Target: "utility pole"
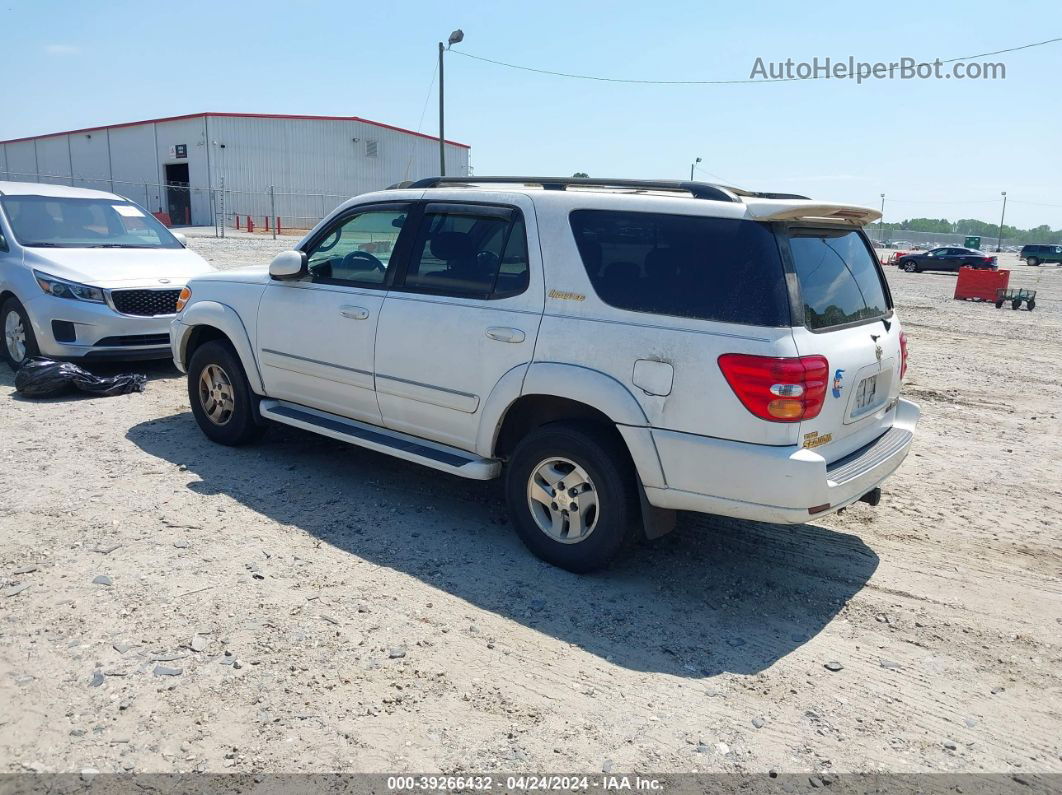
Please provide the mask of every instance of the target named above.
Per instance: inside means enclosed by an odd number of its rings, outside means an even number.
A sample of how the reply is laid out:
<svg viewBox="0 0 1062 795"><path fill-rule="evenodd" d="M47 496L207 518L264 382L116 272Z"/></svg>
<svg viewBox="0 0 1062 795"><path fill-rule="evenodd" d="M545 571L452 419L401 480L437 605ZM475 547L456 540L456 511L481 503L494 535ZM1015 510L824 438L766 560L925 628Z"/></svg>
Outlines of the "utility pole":
<svg viewBox="0 0 1062 795"><path fill-rule="evenodd" d="M461 42L465 36L460 28L450 34L448 42L445 46L442 42L438 43L439 102L439 138L440 176L445 176L446 172L445 161L444 110L444 53L454 44Z"/></svg>
<svg viewBox="0 0 1062 795"><path fill-rule="evenodd" d="M881 216L879 219L879 243L883 243L882 231L884 211L885 201L885 193L880 193L881 201Z"/></svg>
<svg viewBox="0 0 1062 795"><path fill-rule="evenodd" d="M1001 248L1002 230L1004 223L1006 204L1007 195L1006 191L1000 191L1003 198L1003 202L1000 222L997 240L997 254Z"/></svg>

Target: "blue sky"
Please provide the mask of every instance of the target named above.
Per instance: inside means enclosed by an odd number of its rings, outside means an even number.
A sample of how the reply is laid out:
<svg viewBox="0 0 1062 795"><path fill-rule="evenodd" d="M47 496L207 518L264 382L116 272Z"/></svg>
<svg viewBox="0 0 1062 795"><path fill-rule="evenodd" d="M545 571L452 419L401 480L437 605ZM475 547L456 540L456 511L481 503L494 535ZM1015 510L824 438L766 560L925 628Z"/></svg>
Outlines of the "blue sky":
<svg viewBox="0 0 1062 795"><path fill-rule="evenodd" d="M0 0L0 72L6 76L0 139L100 124L203 111L355 115L433 133L438 129L434 93L422 117L440 39L459 26L467 37L457 48L476 55L551 70L639 79L746 79L757 56L772 61L825 58L891 62L905 56L926 60L986 52L1062 35L1062 4L1055 2L895 2L885 5L844 3L568 2L277 2L262 0L247 3ZM988 58L1006 63L1007 79L998 81L817 81L709 86L625 85L564 79L511 70L453 55L446 62L447 137L470 144L476 174L510 173L685 178L694 157L703 158L698 177L758 189L770 189L877 206L886 192L886 221L915 216L999 219L1001 189L1008 192L1007 223L1062 227L1062 101L1062 43Z"/></svg>

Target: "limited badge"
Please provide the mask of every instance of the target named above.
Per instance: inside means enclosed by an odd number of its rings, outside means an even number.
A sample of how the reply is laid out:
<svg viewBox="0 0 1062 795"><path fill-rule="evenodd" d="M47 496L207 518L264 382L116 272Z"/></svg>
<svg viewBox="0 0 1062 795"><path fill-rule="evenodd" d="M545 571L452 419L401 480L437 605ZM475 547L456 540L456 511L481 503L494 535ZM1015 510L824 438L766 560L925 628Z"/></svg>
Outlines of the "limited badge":
<svg viewBox="0 0 1062 795"><path fill-rule="evenodd" d="M842 369L837 369L834 374L833 381L832 393L835 398L840 398L843 387L843 373L846 372Z"/></svg>
<svg viewBox="0 0 1062 795"><path fill-rule="evenodd" d="M811 449L829 443L832 439L832 434L830 433L820 435L818 432L811 432L804 435L803 440L803 447L806 449Z"/></svg>

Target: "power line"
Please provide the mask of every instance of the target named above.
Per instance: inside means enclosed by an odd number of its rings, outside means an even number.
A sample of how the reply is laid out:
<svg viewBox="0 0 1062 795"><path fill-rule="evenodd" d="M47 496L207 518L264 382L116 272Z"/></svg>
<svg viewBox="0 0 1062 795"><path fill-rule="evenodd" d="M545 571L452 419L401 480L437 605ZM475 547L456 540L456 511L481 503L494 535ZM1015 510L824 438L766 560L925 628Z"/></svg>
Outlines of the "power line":
<svg viewBox="0 0 1062 795"><path fill-rule="evenodd" d="M652 85L718 85L787 82L806 80L829 79L825 76L817 76L784 78L712 80L667 80L633 79L570 73L510 63L472 54L466 51L454 49L451 53L475 60L507 68L551 76L564 78L623 84ZM961 56L939 61L943 63L950 63L1018 51L1062 42L1062 36L1022 45L990 52Z"/></svg>

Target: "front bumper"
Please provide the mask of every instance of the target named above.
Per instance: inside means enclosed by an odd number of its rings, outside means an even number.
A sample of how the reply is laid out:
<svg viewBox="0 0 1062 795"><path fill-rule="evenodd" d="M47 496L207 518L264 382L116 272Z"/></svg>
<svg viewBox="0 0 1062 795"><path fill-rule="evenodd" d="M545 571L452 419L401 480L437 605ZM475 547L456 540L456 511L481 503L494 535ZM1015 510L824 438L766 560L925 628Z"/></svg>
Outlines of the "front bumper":
<svg viewBox="0 0 1062 795"><path fill-rule="evenodd" d="M102 359L143 359L166 358L170 357L169 326L172 316L131 316L118 314L106 304L71 300L42 294L24 303L41 355L57 359L97 358ZM52 321L60 321L72 325L74 338L57 339Z"/></svg>
<svg viewBox="0 0 1062 795"><path fill-rule="evenodd" d="M645 487L648 502L656 507L709 513L751 520L780 523L804 523L852 504L879 485L900 466L909 452L920 411L916 404L899 399L891 429L868 445L831 464L812 450L794 447L774 447L721 440L677 432L656 430L652 431L668 486L663 488Z"/></svg>

